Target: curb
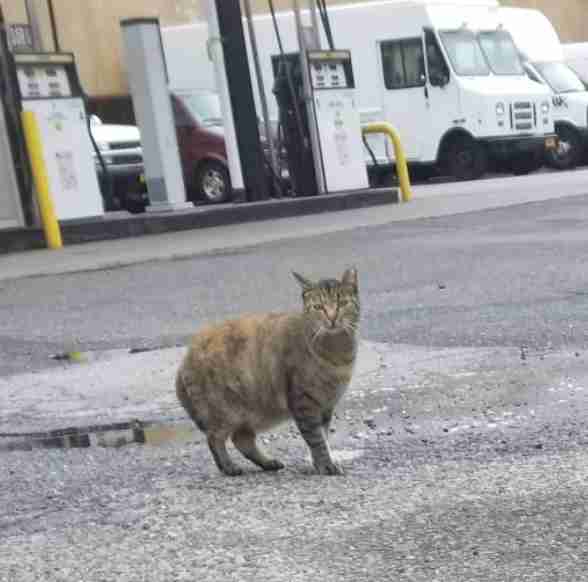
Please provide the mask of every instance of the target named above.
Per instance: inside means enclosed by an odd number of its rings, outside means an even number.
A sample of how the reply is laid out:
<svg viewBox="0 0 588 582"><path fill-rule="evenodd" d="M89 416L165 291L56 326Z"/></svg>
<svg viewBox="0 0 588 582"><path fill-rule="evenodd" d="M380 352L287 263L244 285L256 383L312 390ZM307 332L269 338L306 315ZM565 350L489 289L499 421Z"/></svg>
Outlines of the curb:
<svg viewBox="0 0 588 582"><path fill-rule="evenodd" d="M73 221L64 221L60 224L64 244L68 245L89 242L159 234L169 232L228 225L346 210L400 203L398 188L380 188L371 190L363 190L343 193L245 203L237 203L214 206L201 206L185 210L157 213L147 213L139 215L129 215L125 213L108 213L103 217ZM47 248L41 228L21 228L17 229L0 230L0 254L21 251Z"/></svg>
<svg viewBox="0 0 588 582"><path fill-rule="evenodd" d="M192 421L150 421L144 422L136 419L128 422L121 422L83 427L71 427L49 431L25 433L0 433L0 453L52 449L67 449L96 447L111 448L116 448L132 444L160 445L170 441L178 442L195 441L200 433Z"/></svg>

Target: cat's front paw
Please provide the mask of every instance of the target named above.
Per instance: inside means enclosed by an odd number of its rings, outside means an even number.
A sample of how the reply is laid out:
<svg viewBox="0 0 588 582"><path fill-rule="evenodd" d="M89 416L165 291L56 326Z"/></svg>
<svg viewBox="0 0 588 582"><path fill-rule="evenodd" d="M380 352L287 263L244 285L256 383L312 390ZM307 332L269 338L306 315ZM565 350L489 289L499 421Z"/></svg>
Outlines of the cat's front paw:
<svg viewBox="0 0 588 582"><path fill-rule="evenodd" d="M272 459L264 464L263 467L262 467L264 471L278 471L282 469L284 469L285 465L279 461L274 459Z"/></svg>
<svg viewBox="0 0 588 582"><path fill-rule="evenodd" d="M235 465L231 465L222 468L222 471L226 476L233 477L239 476L243 474L243 470L237 466Z"/></svg>
<svg viewBox="0 0 588 582"><path fill-rule="evenodd" d="M329 461L331 462L324 463L320 465L315 466L317 472L321 475L333 475L331 476L339 475L343 475L344 472L341 466L337 462Z"/></svg>

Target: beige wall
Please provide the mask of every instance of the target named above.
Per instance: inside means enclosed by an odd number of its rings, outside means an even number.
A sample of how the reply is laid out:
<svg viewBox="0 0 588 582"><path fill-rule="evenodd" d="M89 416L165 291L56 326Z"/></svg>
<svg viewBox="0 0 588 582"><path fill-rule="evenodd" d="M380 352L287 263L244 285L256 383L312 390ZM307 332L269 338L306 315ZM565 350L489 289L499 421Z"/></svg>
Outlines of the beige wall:
<svg viewBox="0 0 588 582"><path fill-rule="evenodd" d="M588 41L588 0L501 0L501 4L505 5L539 9L547 16L557 30L562 42L581 42Z"/></svg>
<svg viewBox="0 0 588 582"><path fill-rule="evenodd" d="M2 8L5 19L8 22L26 22L26 12L25 8L24 1L20 0L1 0L0 4Z"/></svg>
<svg viewBox="0 0 588 582"><path fill-rule="evenodd" d="M159 17L163 25L175 24L190 21L202 14L201 5L205 0L53 0L62 50L72 50L76 55L82 81L87 92L94 96L122 95L128 92L121 41L120 20L133 17ZM502 4L538 8L542 10L554 24L564 42L588 41L588 0L503 0ZM24 0L0 0L7 22L26 22ZM52 50L45 0L36 0L39 6L46 48ZM252 0L254 11L267 10L268 0ZM274 0L277 10L292 7L292 0ZM328 5L343 3L350 0L327 0ZM304 7L305 1L301 0L300 4Z"/></svg>

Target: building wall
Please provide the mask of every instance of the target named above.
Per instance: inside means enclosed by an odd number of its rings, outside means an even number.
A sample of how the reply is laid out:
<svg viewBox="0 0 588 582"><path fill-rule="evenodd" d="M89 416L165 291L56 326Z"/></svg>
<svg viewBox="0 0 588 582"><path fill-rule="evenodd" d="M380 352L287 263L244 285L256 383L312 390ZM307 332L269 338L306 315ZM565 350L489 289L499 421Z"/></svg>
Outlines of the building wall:
<svg viewBox="0 0 588 582"><path fill-rule="evenodd" d="M206 0L102 0L53 0L61 48L75 53L83 85L88 93L97 98L128 94L120 25L120 19L136 17L159 17L162 24L167 25L189 22L205 13ZM588 41L588 0L502 0L502 4L541 9L554 24L564 42ZM7 22L26 22L25 0L0 0ZM37 0L46 48L52 50L46 0ZM251 0L254 12L267 10L268 0ZM273 0L277 10L290 8L293 0ZM343 3L351 0L327 0L328 6ZM301 7L306 5L305 0L300 0Z"/></svg>
<svg viewBox="0 0 588 582"><path fill-rule="evenodd" d="M562 42L581 42L588 41L588 2L583 0L501 0L501 4L507 6L513 6L538 9L542 11L549 19L557 30Z"/></svg>

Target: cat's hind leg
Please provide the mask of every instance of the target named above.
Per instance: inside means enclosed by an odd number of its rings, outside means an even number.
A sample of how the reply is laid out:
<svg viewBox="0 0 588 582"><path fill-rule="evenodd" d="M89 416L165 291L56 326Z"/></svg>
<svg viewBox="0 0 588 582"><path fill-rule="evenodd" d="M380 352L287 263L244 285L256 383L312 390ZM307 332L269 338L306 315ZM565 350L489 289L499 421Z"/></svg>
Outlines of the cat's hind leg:
<svg viewBox="0 0 588 582"><path fill-rule="evenodd" d="M246 458L259 466L266 471L276 471L285 467L280 461L267 457L259 448L256 443L256 436L254 431L247 427L242 427L233 433L232 440L235 446Z"/></svg>
<svg viewBox="0 0 588 582"><path fill-rule="evenodd" d="M207 432L207 442L215 462L220 471L229 476L236 476L241 475L243 471L232 461L228 454L226 447L226 442L229 435L229 431L222 430L217 430Z"/></svg>

